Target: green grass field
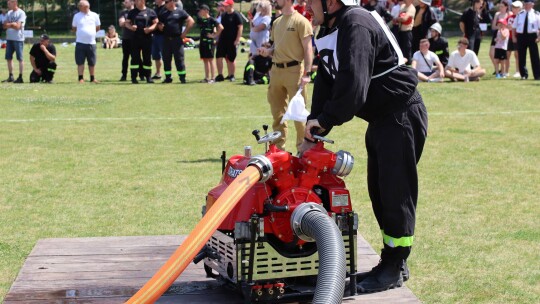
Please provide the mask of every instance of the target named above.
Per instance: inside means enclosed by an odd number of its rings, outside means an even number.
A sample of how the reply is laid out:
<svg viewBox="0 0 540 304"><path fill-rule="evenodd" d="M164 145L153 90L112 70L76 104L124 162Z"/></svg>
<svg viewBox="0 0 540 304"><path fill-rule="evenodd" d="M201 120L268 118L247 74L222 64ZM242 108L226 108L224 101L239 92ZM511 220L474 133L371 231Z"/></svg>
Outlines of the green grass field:
<svg viewBox="0 0 540 304"><path fill-rule="evenodd" d="M119 83L121 50L99 50L96 71L100 84L78 84L73 46L63 47L58 44L59 66L55 84L1 84L0 119L0 303L5 296L36 241L42 238L108 236L188 234L200 218L205 195L220 179L220 153L225 149L229 155L241 153L245 145L253 145L255 155L264 150L254 142L251 131L271 122L264 86L250 87L237 83L200 84L203 74L197 50L187 51L188 84L156 85ZM412 278L406 285L425 303L540 303L540 186L540 81L499 80L488 76L480 82L468 83L419 84L419 89L423 96L430 115L429 135L419 167L420 189L415 245L409 261ZM355 207L361 218L360 231L377 251L381 244L379 231L372 213L366 188L364 134L367 123L355 119L328 135L337 142L329 149L350 151L356 158L356 166L347 181ZM487 59L487 42L483 41L481 61L491 75L492 69ZM246 56L240 53L237 78L241 78ZM5 80L7 73L3 62L0 77Z"/></svg>

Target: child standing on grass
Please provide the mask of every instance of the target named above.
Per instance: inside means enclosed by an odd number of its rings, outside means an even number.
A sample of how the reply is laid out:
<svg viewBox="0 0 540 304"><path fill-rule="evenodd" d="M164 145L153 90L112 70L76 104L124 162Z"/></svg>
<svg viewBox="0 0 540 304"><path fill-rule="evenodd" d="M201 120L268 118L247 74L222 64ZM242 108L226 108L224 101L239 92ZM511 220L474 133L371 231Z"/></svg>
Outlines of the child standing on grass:
<svg viewBox="0 0 540 304"><path fill-rule="evenodd" d="M507 55L507 49L509 37L509 31L507 27L507 20L503 18L497 21L497 25L498 29L497 34L495 41L495 49L494 60L497 73L496 75L496 79L507 78L509 67L509 63Z"/></svg>
<svg viewBox="0 0 540 304"><path fill-rule="evenodd" d="M213 83L215 75L214 61L215 45L215 40L220 34L224 27L214 18L209 15L209 7L206 5L201 5L200 10L199 8L197 23L201 29L200 32L199 48L200 58L203 62L205 71L205 78L200 82L205 83Z"/></svg>

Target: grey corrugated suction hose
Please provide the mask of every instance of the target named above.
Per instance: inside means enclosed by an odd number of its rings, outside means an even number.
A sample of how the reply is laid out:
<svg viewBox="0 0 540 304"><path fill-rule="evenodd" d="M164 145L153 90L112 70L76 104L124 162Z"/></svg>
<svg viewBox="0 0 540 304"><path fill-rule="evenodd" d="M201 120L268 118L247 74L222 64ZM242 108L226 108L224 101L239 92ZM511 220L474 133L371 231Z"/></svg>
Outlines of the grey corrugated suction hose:
<svg viewBox="0 0 540 304"><path fill-rule="evenodd" d="M303 203L295 209L291 217L291 224L298 237L307 241L315 241L316 243L319 256L319 270L314 297L312 303L321 304L327 304L342 303L345 285L346 275L346 257L342 235L335 222L328 216L327 212L322 206L315 203Z"/></svg>

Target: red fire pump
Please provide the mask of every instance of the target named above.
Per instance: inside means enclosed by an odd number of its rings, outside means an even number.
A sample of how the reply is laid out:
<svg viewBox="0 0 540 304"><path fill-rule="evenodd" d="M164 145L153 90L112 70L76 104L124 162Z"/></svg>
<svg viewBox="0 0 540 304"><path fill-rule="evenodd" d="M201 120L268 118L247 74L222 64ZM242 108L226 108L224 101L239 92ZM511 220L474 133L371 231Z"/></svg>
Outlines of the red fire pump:
<svg viewBox="0 0 540 304"><path fill-rule="evenodd" d="M333 152L325 149L324 144L334 142L326 138L314 135L318 143L299 158L277 148L272 142L280 137L280 132L273 132L260 138L256 129L254 133L258 143L268 146L264 155L251 156L251 147L245 147L244 155L234 155L225 163L225 153L223 157L223 175L219 184L209 191L203 213L210 208L223 192L242 172L248 166L255 166L260 172L262 179L245 194L212 236L194 261L204 260L204 265L207 275L219 279L241 291L246 302L284 302L318 298L320 303L331 303L336 296L341 303L347 278L349 277L349 294L356 295L356 240L358 217L353 210L349 193L343 179L352 169L355 159L346 151Z"/></svg>

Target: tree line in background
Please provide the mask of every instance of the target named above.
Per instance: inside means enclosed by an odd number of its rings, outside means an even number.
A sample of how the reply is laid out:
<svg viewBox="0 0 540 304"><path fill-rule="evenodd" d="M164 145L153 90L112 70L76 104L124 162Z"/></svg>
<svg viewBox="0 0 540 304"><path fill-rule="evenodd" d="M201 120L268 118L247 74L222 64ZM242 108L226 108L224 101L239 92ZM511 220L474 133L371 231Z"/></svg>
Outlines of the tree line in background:
<svg viewBox="0 0 540 304"><path fill-rule="evenodd" d="M19 0L19 6L27 13L27 18L26 29L32 29L39 32L58 33L68 32L71 28L71 23L73 15L77 12L77 1L73 0ZM118 15L123 9L123 0L88 0L91 6L91 10L99 14L102 23L102 27L118 24ZM205 4L212 8L216 7L217 0L201 0L197 1L189 0L183 0L184 8L192 17L196 15L198 6ZM443 24L443 30L458 30L459 15L447 12ZM464 11L470 4L470 0L444 0L444 5L449 8L455 11L460 12ZM5 10L7 7L7 0L0 0L0 7ZM154 7L154 1L147 0L147 6ZM241 10L247 10L250 3L246 3ZM535 6L538 10L540 3L538 0ZM494 0L497 4L500 0Z"/></svg>

